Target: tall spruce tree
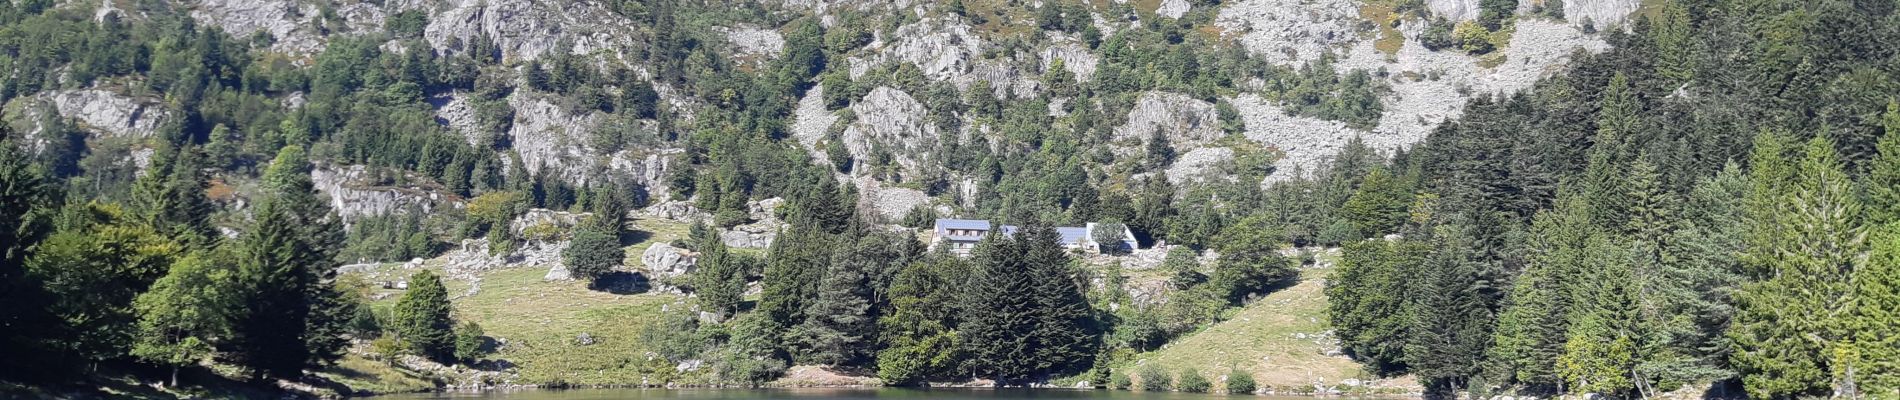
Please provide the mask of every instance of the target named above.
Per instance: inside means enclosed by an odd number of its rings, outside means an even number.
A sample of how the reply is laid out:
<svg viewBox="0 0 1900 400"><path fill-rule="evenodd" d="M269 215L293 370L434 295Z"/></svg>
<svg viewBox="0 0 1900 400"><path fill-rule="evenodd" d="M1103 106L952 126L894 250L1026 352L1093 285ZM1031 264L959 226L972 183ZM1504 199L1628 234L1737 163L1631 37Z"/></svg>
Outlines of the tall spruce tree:
<svg viewBox="0 0 1900 400"><path fill-rule="evenodd" d="M1481 372L1483 357L1492 336L1493 312L1481 289L1481 261L1477 259L1479 246L1467 227L1456 223L1439 227L1434 234L1434 244L1438 250L1425 259L1413 282L1414 297L1408 307L1409 323L1404 352L1406 365L1431 392L1459 391L1467 387L1470 378Z"/></svg>
<svg viewBox="0 0 1900 400"><path fill-rule="evenodd" d="M1499 361L1498 370L1492 372L1499 383L1514 381L1536 392L1556 392L1563 382L1558 373L1558 362L1566 341L1572 312L1579 298L1576 288L1587 284L1584 274L1591 269L1585 248L1593 231L1589 223L1588 207L1579 196L1561 193L1555 207L1541 212L1534 218L1530 232L1529 255L1526 269L1515 281L1499 318L1492 358Z"/></svg>
<svg viewBox="0 0 1900 400"><path fill-rule="evenodd" d="M1634 257L1629 244L1599 234L1589 239L1589 244L1585 249L1586 259L1591 268L1583 283L1583 303L1577 305L1557 368L1574 392L1599 393L1617 397L1627 397L1636 390L1642 378L1634 374L1639 358L1639 346L1644 334L1640 328L1638 282L1632 267Z"/></svg>
<svg viewBox="0 0 1900 400"><path fill-rule="evenodd" d="M50 230L44 207L58 197L43 168L33 163L30 155L18 149L8 135L6 124L0 124L0 303L8 306L0 307L0 347L8 350L0 353L0 377L25 381L61 377L67 364L62 362L67 356L58 351L53 339L62 336L56 330L59 325L46 309L51 297L28 272L26 266L29 250L43 239Z"/></svg>
<svg viewBox="0 0 1900 400"><path fill-rule="evenodd" d="M724 243L718 240L702 240L696 247L700 254L691 278L693 289L702 307L722 315L730 315L737 312L743 298L746 282L746 265L741 256L732 253Z"/></svg>
<svg viewBox="0 0 1900 400"><path fill-rule="evenodd" d="M1874 398L1900 395L1900 225L1891 223L1877 229L1870 257L1867 263L1856 270L1851 279L1853 283L1852 305L1846 316L1842 329L1851 333L1851 345L1842 351L1848 359L1835 370L1840 379L1855 385L1858 393Z"/></svg>
<svg viewBox="0 0 1900 400"><path fill-rule="evenodd" d="M1000 386L1024 385L1060 372L1074 372L1087 367L1099 343L1099 336L1093 322L1093 316L1064 252L1057 243L1054 229L1031 225L1018 231L1011 237L993 235L978 246L973 261L975 268L963 302L965 318L959 328L974 371L981 376L989 377Z"/></svg>
<svg viewBox="0 0 1900 400"><path fill-rule="evenodd" d="M858 361L867 356L868 343L875 338L875 320L871 300L872 293L868 272L878 269L878 264L890 260L880 256L886 243L879 237L867 234L850 243L846 243L835 248L819 284L815 299L806 305L806 319L790 333L790 340L796 343L798 361L836 366Z"/></svg>
<svg viewBox="0 0 1900 400"><path fill-rule="evenodd" d="M1387 376L1406 371L1405 343L1410 324L1407 298L1402 294L1411 287L1413 275L1403 270L1410 266L1420 264L1430 249L1430 242L1406 240L1396 241L1373 240L1345 244L1338 268L1326 289L1329 310L1328 317L1341 341L1342 349L1376 375Z"/></svg>
<svg viewBox="0 0 1900 400"><path fill-rule="evenodd" d="M1870 170L1864 179L1864 186L1867 199L1868 223L1872 225L1882 225L1900 220L1900 101L1890 101L1882 118L1882 125L1885 133L1876 144L1877 155L1870 163Z"/></svg>
<svg viewBox="0 0 1900 400"><path fill-rule="evenodd" d="M345 344L338 335L354 312L328 281L335 269L334 257L342 238L339 222L330 211L327 202L315 196L307 156L300 146L282 148L262 177L267 194L254 211L252 225L240 240L236 250L239 302L248 305L235 324L232 355L254 369L253 377L297 377L304 367L321 364L337 357Z"/></svg>
<svg viewBox="0 0 1900 400"><path fill-rule="evenodd" d="M1035 361L1039 377L1057 374L1078 373L1090 367L1101 345L1101 329L1086 296L1086 278L1076 269L1066 251L1058 244L1055 230L1047 228L1032 228L1021 234L1025 245L1022 256L1028 267L1027 274L1032 281L1033 303L1036 308L1034 328L1030 333L1030 339L1036 343Z"/></svg>
<svg viewBox="0 0 1900 400"><path fill-rule="evenodd" d="M1743 383L1750 396L1766 398L1837 393L1847 384L1834 370L1847 335L1841 328L1838 319L1852 293L1851 274L1864 263L1867 236L1860 224L1861 205L1830 140L1823 136L1808 141L1787 193L1780 198L1774 218L1778 239L1764 248L1751 248L1749 260L1756 270L1765 272L1766 279L1744 285L1737 297L1739 311L1728 336L1736 345L1730 359L1743 374Z"/></svg>

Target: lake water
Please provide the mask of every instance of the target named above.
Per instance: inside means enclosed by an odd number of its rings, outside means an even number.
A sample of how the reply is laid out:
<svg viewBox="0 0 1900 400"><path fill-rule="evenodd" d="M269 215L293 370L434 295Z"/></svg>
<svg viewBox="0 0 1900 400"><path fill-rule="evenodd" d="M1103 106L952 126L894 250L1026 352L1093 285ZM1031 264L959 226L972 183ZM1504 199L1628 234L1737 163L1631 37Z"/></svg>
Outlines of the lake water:
<svg viewBox="0 0 1900 400"><path fill-rule="evenodd" d="M1232 396L1209 394L1133 392L1127 391L1064 389L983 389L961 388L923 389L879 388L852 389L814 388L810 389L689 389L679 390L657 389L605 389L535 390L444 393L402 394L375 397L376 400L492 399L499 400L818 400L1200 400L1223 399L1273 400L1313 399L1309 397L1263 396Z"/></svg>

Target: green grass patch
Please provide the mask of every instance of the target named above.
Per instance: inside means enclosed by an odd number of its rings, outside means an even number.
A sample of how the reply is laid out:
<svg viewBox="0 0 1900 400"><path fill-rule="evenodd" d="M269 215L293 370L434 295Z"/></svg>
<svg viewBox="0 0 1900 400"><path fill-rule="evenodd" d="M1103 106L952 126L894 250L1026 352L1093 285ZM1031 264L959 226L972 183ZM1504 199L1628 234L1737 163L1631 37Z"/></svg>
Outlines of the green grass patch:
<svg viewBox="0 0 1900 400"><path fill-rule="evenodd" d="M1377 27L1377 36L1374 42L1375 49L1390 56L1396 56L1397 52L1402 49L1405 39L1402 33L1397 30L1396 26L1399 16L1394 7L1390 5L1374 3L1368 3L1361 6L1359 13L1360 17L1374 23Z"/></svg>
<svg viewBox="0 0 1900 400"><path fill-rule="evenodd" d="M477 294L454 301L457 319L479 323L488 335L504 343L499 352L488 357L516 364L521 383L595 385L623 385L640 383L645 375L646 348L639 339L641 329L658 315L662 306L676 300L675 296L655 294L618 295L588 289L586 283L578 281L552 282L542 280L545 271L539 268L520 268L494 272L483 277L482 288ZM592 344L582 345L578 339L584 333L592 339Z"/></svg>
<svg viewBox="0 0 1900 400"><path fill-rule="evenodd" d="M402 393L421 392L433 390L437 387L435 381L418 373L395 367L384 362L372 360L353 354L349 354L332 366L317 371L316 375L345 385L356 390L365 390L377 393Z"/></svg>
<svg viewBox="0 0 1900 400"><path fill-rule="evenodd" d="M1331 329L1326 320L1326 300L1322 291L1322 279L1330 270L1307 270L1299 284L1270 294L1230 314L1226 320L1180 338L1158 350L1140 354L1136 359L1162 366L1171 372L1193 367L1207 373L1224 374L1232 368L1252 373L1263 387L1273 388L1282 393L1304 387L1309 390L1316 381L1335 383L1348 378L1370 380L1358 364L1344 356L1328 356L1323 333ZM1117 370L1134 371L1133 365L1123 365Z"/></svg>
<svg viewBox="0 0 1900 400"><path fill-rule="evenodd" d="M639 338L641 330L659 314L662 307L680 298L669 294L616 294L594 290L584 281L545 281L548 265L504 268L481 273L478 290L467 296L475 282L445 276L444 284L451 295L456 320L479 323L487 335L502 343L498 352L484 358L512 362L519 374L516 384L569 385L637 385L659 367L650 361ZM640 255L651 245L686 238L691 224L668 220L640 219L635 221L635 242L627 246L628 264L638 269ZM367 372L360 382L375 391L377 386L403 388L416 383L377 369L372 360L338 366ZM415 270L402 270L399 264L386 264L382 268L362 274L371 281L395 281L404 279ZM402 291L384 290L385 296L372 305L379 308L393 307ZM441 260L428 262L425 268L441 272ZM585 333L594 343L582 346L578 338ZM672 364L663 366L670 373Z"/></svg>

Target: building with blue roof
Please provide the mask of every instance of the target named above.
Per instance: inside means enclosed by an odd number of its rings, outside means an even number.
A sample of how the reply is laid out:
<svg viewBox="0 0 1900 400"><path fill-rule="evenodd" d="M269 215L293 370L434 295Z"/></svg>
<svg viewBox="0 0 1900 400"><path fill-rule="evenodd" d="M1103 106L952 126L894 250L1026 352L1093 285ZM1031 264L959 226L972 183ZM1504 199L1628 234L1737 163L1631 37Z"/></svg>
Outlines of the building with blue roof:
<svg viewBox="0 0 1900 400"><path fill-rule="evenodd" d="M1091 253L1127 251L1135 249L1138 244L1131 231L1121 224L1107 224L1089 223L1081 227L1057 227L1058 242L1065 248ZM958 219L937 219L934 224L930 243L932 247L947 246L950 252L961 255L967 255L982 239L993 231L999 229L1001 234L1010 235L1014 234L1018 227L1010 225L997 226L986 220ZM1113 237L1120 239L1103 243L1097 239ZM1117 232L1102 230L1119 230Z"/></svg>

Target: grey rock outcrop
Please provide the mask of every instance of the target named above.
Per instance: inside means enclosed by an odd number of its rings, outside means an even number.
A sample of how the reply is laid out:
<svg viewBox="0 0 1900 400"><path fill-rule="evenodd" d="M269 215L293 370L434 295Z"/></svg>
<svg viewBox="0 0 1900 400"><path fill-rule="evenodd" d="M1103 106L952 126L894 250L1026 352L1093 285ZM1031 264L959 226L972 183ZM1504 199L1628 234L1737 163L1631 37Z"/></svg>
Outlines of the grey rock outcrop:
<svg viewBox="0 0 1900 400"><path fill-rule="evenodd" d="M318 191L329 198L331 207L346 224L364 217L382 216L400 212L413 212L429 213L443 208L458 209L466 206L460 198L452 194L433 188L418 186L395 186L379 185L374 182L371 172L363 166L357 165L341 166L319 165L311 171L312 182ZM427 181L420 177L415 177L412 181Z"/></svg>
<svg viewBox="0 0 1900 400"><path fill-rule="evenodd" d="M919 190L889 185L866 176L859 176L854 180L860 192L860 209L866 209L874 211L879 216L890 222L899 221L913 208L930 203L930 197L925 193Z"/></svg>
<svg viewBox="0 0 1900 400"><path fill-rule="evenodd" d="M1299 65L1316 59L1335 48L1352 43L1360 38L1356 26L1361 20L1357 18L1358 2L1351 0L1244 0L1225 5L1216 17L1215 25L1229 32L1238 34L1238 41L1257 56L1281 65Z"/></svg>
<svg viewBox="0 0 1900 400"><path fill-rule="evenodd" d="M728 246L739 248L765 249L770 247L779 231L785 224L776 217L776 209L785 202L780 197L748 202L748 214L753 222L732 227L719 232L720 240Z"/></svg>
<svg viewBox="0 0 1900 400"><path fill-rule="evenodd" d="M908 62L919 68L927 77L938 80L947 80L968 72L974 59L982 52L984 41L973 33L971 27L960 18L945 17L927 19L899 27L887 38L879 32L870 46L870 58L853 57L850 61L850 74L853 79L859 78L872 67L888 62Z"/></svg>
<svg viewBox="0 0 1900 400"><path fill-rule="evenodd" d="M1157 15L1169 18L1176 19L1180 18L1188 12L1191 8L1191 4L1186 0L1162 0L1159 4L1155 12Z"/></svg>
<svg viewBox="0 0 1900 400"><path fill-rule="evenodd" d="M1114 130L1116 141L1124 143L1146 143L1157 130L1168 139L1170 144L1178 150L1198 147L1219 138L1222 134L1218 117L1213 104L1178 93L1151 91L1141 95L1128 113L1127 122ZM1122 148L1125 153L1134 153L1136 148Z"/></svg>
<svg viewBox="0 0 1900 400"><path fill-rule="evenodd" d="M1284 155L1276 164L1276 173L1268 177L1269 182L1293 178L1298 172L1310 172L1323 161L1334 154L1354 137L1364 137L1368 140L1378 140L1387 136L1369 135L1365 132L1347 127L1344 123L1290 115L1280 106L1253 94L1242 94L1230 100L1240 112L1249 138L1280 150ZM1395 141L1388 143L1382 142L1373 146L1387 148L1403 145L1410 142Z"/></svg>
<svg viewBox="0 0 1900 400"><path fill-rule="evenodd" d="M1196 182L1205 181L1211 178L1220 178L1225 176L1211 174L1213 168L1223 161L1230 160L1233 156L1233 149L1226 147L1202 147L1196 148L1178 156L1166 170L1166 176L1172 184L1180 185L1189 182Z"/></svg>
<svg viewBox="0 0 1900 400"><path fill-rule="evenodd" d="M1642 7L1642 0L1570 0L1565 2L1565 18L1573 24L1582 24L1586 21L1594 22L1595 28L1602 29L1626 22L1634 13Z"/></svg>
<svg viewBox="0 0 1900 400"><path fill-rule="evenodd" d="M824 92L824 85L814 85L799 101L795 110L793 124L791 128L793 137L807 149L815 158L822 159L823 154L818 142L825 138L829 130L837 121L839 117L825 107Z"/></svg>
<svg viewBox="0 0 1900 400"><path fill-rule="evenodd" d="M757 65L761 65L765 62L777 57L784 50L785 42L781 34L775 30L746 25L732 27L720 27L714 28L725 34L727 40L734 48L739 59L750 61Z"/></svg>
<svg viewBox="0 0 1900 400"><path fill-rule="evenodd" d="M1073 73L1078 81L1088 82L1093 76L1099 61L1097 56L1081 43L1065 37L1057 40L1058 43L1045 48L1041 54L1042 64L1040 69L1046 72L1051 66L1054 60L1061 60L1067 70Z"/></svg>
<svg viewBox="0 0 1900 400"><path fill-rule="evenodd" d="M842 135L845 146L853 158L861 162L873 159L879 151L892 153L896 162L908 173L919 171L938 136L936 126L927 122L927 110L923 104L904 91L888 87L878 87L850 107L859 119L846 128Z"/></svg>
<svg viewBox="0 0 1900 400"><path fill-rule="evenodd" d="M681 277L691 273L696 265L697 254L687 250L674 247L666 243L654 243L643 252L641 256L642 264L651 275L653 279L664 282L674 278Z"/></svg>
<svg viewBox="0 0 1900 400"><path fill-rule="evenodd" d="M108 137L125 138L150 138L159 126L169 117L169 113L155 101L136 99L101 89L84 89L80 90L56 90L42 93L37 97L51 106L62 116L78 119L82 127L94 130Z"/></svg>
<svg viewBox="0 0 1900 400"><path fill-rule="evenodd" d="M604 4L592 1L554 2L512 0L451 0L442 5L445 9L432 15L424 36L435 49L449 49L452 42L470 43L476 35L485 35L492 39L505 59L526 60L538 59L561 49L556 46L564 40L574 46L568 50L574 54L596 54L602 52L613 55L616 59L624 57L624 50L636 46L628 29L636 23L606 8Z"/></svg>

